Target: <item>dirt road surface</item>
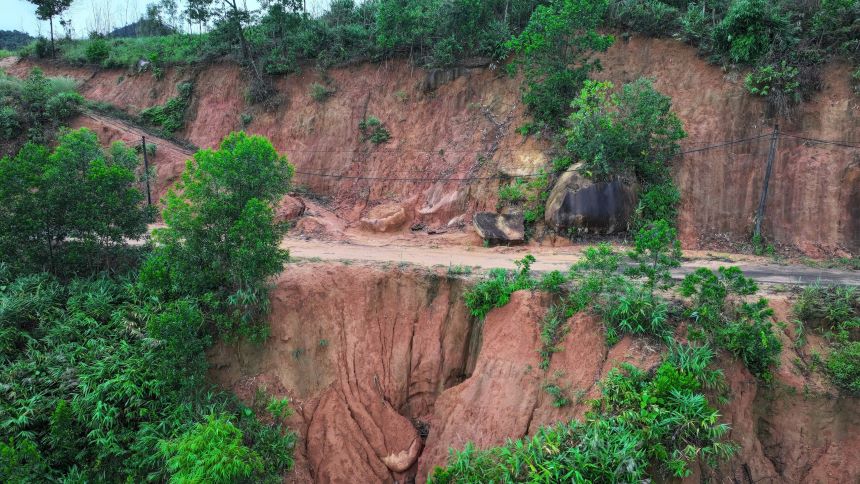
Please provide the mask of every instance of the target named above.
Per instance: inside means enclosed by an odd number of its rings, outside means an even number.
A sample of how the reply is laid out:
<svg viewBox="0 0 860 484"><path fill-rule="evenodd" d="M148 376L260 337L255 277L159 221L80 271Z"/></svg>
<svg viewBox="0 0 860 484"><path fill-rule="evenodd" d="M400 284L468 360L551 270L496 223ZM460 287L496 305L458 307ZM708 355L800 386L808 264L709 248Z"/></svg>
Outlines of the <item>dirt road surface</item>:
<svg viewBox="0 0 860 484"><path fill-rule="evenodd" d="M319 260L406 263L429 267L440 266L463 266L478 271L494 268L515 268L514 261L528 254L534 255L537 260L532 267L534 271L543 272L555 270L565 271L581 257L581 247L546 248L536 247L521 248L505 247L486 248L480 247L437 247L396 245L390 244L378 245L286 238L282 246L290 250L291 256L296 259ZM711 259L703 257L684 261L681 267L673 271L673 276L679 279L700 267L716 268L720 266L734 265L740 267L747 276L765 284L806 285L818 282L824 284L842 284L860 286L860 271L823 269L794 265L765 264L747 261L727 261L719 258Z"/></svg>

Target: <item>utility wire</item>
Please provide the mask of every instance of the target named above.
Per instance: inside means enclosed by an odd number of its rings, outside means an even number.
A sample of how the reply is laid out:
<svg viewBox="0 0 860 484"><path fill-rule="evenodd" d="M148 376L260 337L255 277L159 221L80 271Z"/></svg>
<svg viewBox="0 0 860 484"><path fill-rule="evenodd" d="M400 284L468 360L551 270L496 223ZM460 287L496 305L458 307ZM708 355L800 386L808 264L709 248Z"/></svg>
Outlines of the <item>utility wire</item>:
<svg viewBox="0 0 860 484"><path fill-rule="evenodd" d="M297 170L293 173L300 175L311 176L323 178L331 178L351 180L388 181L421 182L459 182L482 181L498 179L525 178L531 178L549 175L544 172L512 176L503 174L480 177L466 177L452 178L440 176L431 178L409 177L375 177L355 175L341 175L328 173L301 171ZM758 136L724 142L700 148L683 151L673 156L672 158L682 156L685 154L695 153L756 140L771 136L770 132Z"/></svg>
<svg viewBox="0 0 860 484"><path fill-rule="evenodd" d="M784 136L805 141L812 143L819 144L826 144L843 147L851 148L860 149L860 144L856 144L856 142L843 141L829 140L825 140L813 138L806 137L793 134L785 133L780 134Z"/></svg>

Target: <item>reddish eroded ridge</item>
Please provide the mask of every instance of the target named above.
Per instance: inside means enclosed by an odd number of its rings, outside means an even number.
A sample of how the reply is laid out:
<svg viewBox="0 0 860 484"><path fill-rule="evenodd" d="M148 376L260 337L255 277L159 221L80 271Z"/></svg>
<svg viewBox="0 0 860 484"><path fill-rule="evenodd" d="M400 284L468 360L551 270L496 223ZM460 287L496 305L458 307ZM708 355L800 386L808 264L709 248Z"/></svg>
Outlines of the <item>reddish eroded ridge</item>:
<svg viewBox="0 0 860 484"><path fill-rule="evenodd" d="M469 317L461 299L469 280L436 271L398 265L353 265L326 263L295 264L277 279L272 295L271 336L263 346L221 344L210 353L213 379L248 399L260 385L276 395L290 395L297 410L290 425L302 435L296 453L296 468L286 478L290 482L421 482L435 466L445 464L449 448L459 448L472 441L481 449L534 434L540 426L582 417L588 401L599 393L597 382L612 368L626 362L648 370L658 364L663 347L652 340L627 337L613 347L606 346L600 323L590 316L576 315L567 322L569 329L546 371L539 369L540 323L552 301L542 293L517 292L506 306L493 310L481 324ZM725 370L731 400L720 412L732 428L729 438L741 447L736 457L715 470L697 470L690 482L697 482L703 473L715 482L856 482L860 475L860 407L856 398L841 397L820 374L805 374L792 362L821 345L813 334L803 354L794 349L791 331L786 330L781 364L771 385L762 385L728 354L720 353L717 364ZM550 380L569 390L575 403L558 410L542 387ZM773 302L780 319L788 318L790 305L784 299Z"/></svg>
<svg viewBox="0 0 860 484"><path fill-rule="evenodd" d="M125 70L100 70L44 65L48 75L69 75L82 81L82 93L88 98L113 104L133 114L175 96L178 82L194 80L194 91L186 128L179 135L202 147L215 147L223 136L244 126L247 131L267 136L300 170L294 181L320 195L334 197L333 209L357 230L402 232L421 222L426 228L467 227L475 211L495 209L499 180L417 181L413 179L465 178L534 173L548 164L547 142L515 133L515 129L529 120L520 101L521 79L508 77L500 67L424 71L403 60L330 69L326 76L335 93L323 103L311 98L311 83L326 83L315 69L276 79L279 96L266 106L249 106L244 99L248 81L238 66L228 63L166 69L160 82L149 73L131 74ZM849 65L830 64L823 71L821 91L797 107L790 119L768 119L764 102L744 92L744 72L726 71L699 58L694 48L672 40L634 37L617 42L602 58L604 71L595 75L620 84L643 76L652 77L658 89L670 96L689 136L682 145L689 150L726 141L766 135L753 141L686 155L675 167L675 178L683 193L679 227L685 249L715 247L749 239L759 199L769 144L768 134L777 121L782 132L823 139L860 143L860 98L852 92ZM792 247L812 256L844 255L860 251L860 159L857 150L784 137L778 143L763 229L770 242ZM391 131L391 141L378 146L362 141L358 121L373 114ZM155 157L163 181L168 184L184 166L173 156ZM6 69L15 75L25 75L33 63L25 60ZM119 137L108 128L101 134L107 139Z"/></svg>

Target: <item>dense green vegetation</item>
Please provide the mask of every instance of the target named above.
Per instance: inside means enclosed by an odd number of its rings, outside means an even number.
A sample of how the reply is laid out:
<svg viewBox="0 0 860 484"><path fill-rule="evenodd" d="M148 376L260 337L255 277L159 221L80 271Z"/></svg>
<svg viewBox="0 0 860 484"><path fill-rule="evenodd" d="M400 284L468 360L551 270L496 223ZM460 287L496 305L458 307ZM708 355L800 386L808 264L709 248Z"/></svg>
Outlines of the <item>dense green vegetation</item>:
<svg viewBox="0 0 860 484"><path fill-rule="evenodd" d="M849 394L860 395L860 290L854 287L842 286L812 286L805 289L795 304L794 310L797 317L803 322L804 326L821 332L829 343L830 350L823 363L826 370L834 383L842 390Z"/></svg>
<svg viewBox="0 0 860 484"><path fill-rule="evenodd" d="M119 143L112 145L109 150L103 150L95 134L86 129L61 134L57 147L51 152L43 146L31 143L24 146L15 157L6 157L0 160L0 199L4 200L0 213L0 250L10 269L17 273L36 273L44 271L63 276L117 270L135 262L134 250L126 245L128 240L139 239L144 235L151 214L141 203L143 199L134 170L139 162L134 151Z"/></svg>
<svg viewBox="0 0 860 484"><path fill-rule="evenodd" d="M165 134L170 135L182 129L185 124L186 111L190 102L193 89L193 85L189 82L184 82L177 85L177 96L169 100L163 105L154 106L141 111L140 116L143 121L148 124L160 127Z"/></svg>
<svg viewBox="0 0 860 484"><path fill-rule="evenodd" d="M697 47L700 53L716 63L752 69L744 82L752 94L766 97L775 113L784 114L820 87L819 70L824 63L835 56L853 63L856 69L860 64L860 0L824 0L820 2L807 2L751 0L680 2L653 0L617 1L607 19L609 25L654 36L679 37Z"/></svg>
<svg viewBox="0 0 860 484"><path fill-rule="evenodd" d="M670 299L672 283L668 270L679 264L680 252L674 229L662 219L641 228L626 261L606 243L588 248L567 275L551 271L538 282L529 272L533 256L517 262L517 273L497 269L465 295L466 304L475 316L484 317L492 308L506 305L515 290L544 290L553 294L554 304L540 324L540 369L546 373L564 335L568 317L585 310L601 319L609 346L626 334L655 338L668 348L660 365L647 371L627 365L614 369L600 383L601 393L583 420L542 428L534 437L479 451L469 444L462 450L453 449L447 466L433 470L431 482L639 482L646 479L690 476L690 465L695 459L712 466L733 454L736 447L725 439L729 426L718 422L719 415L710 402L713 396L724 398L723 372L713 367L714 348L723 348L745 363L751 373L767 382L783 348L773 326L773 313L764 298L752 304L730 295L748 296L757 292L757 286L736 268L701 269L685 278L676 294L684 299ZM548 378L543 387L557 407L572 403L558 377ZM846 375L855 349L850 348L833 359L834 374ZM677 343L674 337L681 322L686 322L686 343Z"/></svg>
<svg viewBox="0 0 860 484"><path fill-rule="evenodd" d="M78 114L83 104L83 98L76 91L76 83L73 79L65 77L46 77L40 69L34 68L26 80L22 80L0 73L0 148L0 155L15 154L24 142L28 140L37 143L43 143L55 137L57 129L66 121Z"/></svg>
<svg viewBox="0 0 860 484"><path fill-rule="evenodd" d="M142 238L151 214L142 204L136 152L118 143L104 151L92 132L83 129L62 134L53 150L30 142L15 156L0 160L0 363L0 482L133 482L152 481L197 482L204 477L209 482L279 482L291 465L295 436L284 424L289 402L272 398L259 388L250 408L207 382L205 352L215 339L265 335L261 322L267 308L266 279L281 271L287 255L278 248L283 227L273 222L272 204L289 185L292 168L265 139L236 133L227 137L219 150L200 151L190 163L180 187L169 195L164 217L167 227L156 236L155 245L129 246L128 241Z"/></svg>
<svg viewBox="0 0 860 484"><path fill-rule="evenodd" d="M543 218L545 204L552 186L551 178L570 168L575 160L581 160L578 170L584 176L595 181L606 181L619 178L640 186L640 196L631 225L634 232L655 221L664 220L674 225L680 200L680 194L672 179L670 169L672 163L681 151L679 141L686 136L681 122L672 110L671 99L655 90L650 80L641 78L631 83L625 84L618 93L612 93L613 86L610 82L581 81L582 88L573 100L567 103L573 111L567 118L559 137L554 138L559 156L553 161L552 174L540 173L528 181L517 179L500 187L498 195L500 205L522 206L526 225L530 226Z"/></svg>
<svg viewBox="0 0 860 484"><path fill-rule="evenodd" d="M228 135L223 141L219 150L200 150L188 163L181 180L166 196L163 217L166 228L154 230L155 248L141 269L141 282L153 293L165 298L193 297L201 301L210 311L213 322L222 336L241 335L264 340L268 328L260 323L268 303L266 278L279 272L288 258L288 253L279 247L287 225L274 222L273 206L288 190L294 167L278 154L267 139L238 132Z"/></svg>
<svg viewBox="0 0 860 484"><path fill-rule="evenodd" d="M629 364L613 370L600 382L601 396L591 402L591 409L582 422L574 421L540 429L536 436L485 450L477 450L470 444L461 451L453 451L447 467L435 469L429 480L435 483L464 482L640 482L654 475L684 477L691 475L690 463L699 458L711 465L732 455L736 448L723 440L730 427L718 422L719 415L703 392L708 388L713 388L722 382L722 372L708 368L714 353L706 346L672 346L662 362L653 372L645 372Z"/></svg>

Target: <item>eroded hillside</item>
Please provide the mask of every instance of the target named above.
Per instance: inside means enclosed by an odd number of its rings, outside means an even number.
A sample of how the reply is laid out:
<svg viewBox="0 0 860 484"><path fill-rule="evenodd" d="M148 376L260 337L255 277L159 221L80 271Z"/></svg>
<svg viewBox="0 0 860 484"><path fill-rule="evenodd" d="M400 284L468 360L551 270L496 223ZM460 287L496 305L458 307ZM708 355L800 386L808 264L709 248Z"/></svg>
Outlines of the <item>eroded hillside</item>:
<svg viewBox="0 0 860 484"><path fill-rule="evenodd" d="M250 107L245 101L246 80L240 69L231 64L168 69L160 82L148 73L133 75L121 70L92 70L45 66L48 74L70 75L83 81L82 93L89 99L106 102L132 113L164 102L177 94L177 83L191 81L194 87L187 126L179 135L202 147L213 147L230 131L241 128L267 136L297 167L296 183L319 195L334 197L336 212L357 228L362 218L373 220L401 210L407 215L394 224L363 224L373 230L401 231L419 222L431 227L462 226L477 211L495 209L499 179L462 181L458 179L535 173L549 164L549 144L514 132L528 119L520 102L520 80L495 67L426 71L400 61L330 69L325 80L312 70L278 79L279 104ZM634 37L618 43L602 56L603 72L597 75L620 84L644 76L654 78L657 89L671 96L689 137L681 143L685 150L768 134L778 122L783 133L796 133L804 137L852 142L860 139L860 101L852 92L847 66L831 65L824 71L822 90L811 100L800 105L790 119L767 119L765 103L745 93L741 74L716 67L697 57L694 49L673 41ZM860 248L860 163L856 150L783 137L778 144L763 230L768 239L814 256L854 253ZM675 178L683 193L679 229L685 248L706 247L747 240L751 233L770 141L764 138L684 156L675 166ZM377 146L360 140L359 121L370 114L379 118L391 132L391 142ZM182 169L182 156L156 155L160 187L168 186ZM312 99L311 84L327 82L336 92L322 103ZM32 64L22 61L8 70L23 76ZM118 137L112 126L102 128L105 139ZM94 121L83 119L78 124L92 126ZM426 181L450 177L458 181Z"/></svg>
<svg viewBox="0 0 860 484"><path fill-rule="evenodd" d="M250 400L259 386L274 394L291 396L298 411L291 424L301 432L296 471L288 477L289 482L423 482L436 465L445 465L449 448L460 449L470 441L482 449L535 433L539 427L578 418L588 409L587 400L599 395L598 380L624 362L650 371L659 363L663 345L654 339L625 337L616 346L607 346L599 320L583 314L574 316L547 370L540 369L540 324L551 302L546 294L517 291L508 305L491 312L482 324L468 318L461 296L470 278L406 266L303 263L280 276L273 291L272 334L263 347L222 345L210 354L213 378ZM719 482L849 482L860 473L857 461L851 457L860 447L860 414L855 399L843 397L819 374L807 372L805 364L823 343L812 334L804 349L795 349L796 334L789 328L780 333L784 349L773 383L762 384L726 352L718 356L718 366L725 368L730 402L721 408L722 420L731 425L730 440L741 446L737 456L715 470L697 470L690 483L706 477ZM544 388L549 382L564 388L575 398L571 405L557 408ZM783 295L771 300L780 321L790 319L790 304Z"/></svg>

